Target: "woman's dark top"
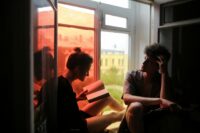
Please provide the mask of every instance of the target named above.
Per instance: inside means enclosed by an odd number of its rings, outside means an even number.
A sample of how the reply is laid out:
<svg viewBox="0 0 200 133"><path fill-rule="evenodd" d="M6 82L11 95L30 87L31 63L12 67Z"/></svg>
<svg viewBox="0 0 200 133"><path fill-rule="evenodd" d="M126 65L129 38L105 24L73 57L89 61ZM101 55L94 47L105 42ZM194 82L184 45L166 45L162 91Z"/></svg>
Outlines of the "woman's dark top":
<svg viewBox="0 0 200 133"><path fill-rule="evenodd" d="M80 113L77 103L76 99L76 95L73 91L71 84L69 83L67 79L62 76L61 75L58 79L58 84L57 103L57 113L58 125L58 129L59 133L88 133L87 125L86 121L82 116Z"/></svg>

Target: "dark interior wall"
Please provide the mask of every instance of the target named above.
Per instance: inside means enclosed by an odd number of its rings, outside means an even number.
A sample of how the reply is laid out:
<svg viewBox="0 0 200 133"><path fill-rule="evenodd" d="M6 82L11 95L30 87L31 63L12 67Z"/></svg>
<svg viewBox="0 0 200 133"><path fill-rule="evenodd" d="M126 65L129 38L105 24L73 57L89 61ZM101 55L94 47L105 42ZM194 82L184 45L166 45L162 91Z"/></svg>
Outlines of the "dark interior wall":
<svg viewBox="0 0 200 133"><path fill-rule="evenodd" d="M174 54L172 50L173 50L172 47L172 39L173 35L172 37L173 34L172 29L161 29L163 30L159 30L159 38L158 36L159 40L158 42L162 45L163 45L168 49L171 54L171 57L173 57L173 53ZM172 60L169 60L168 67L169 75L172 76Z"/></svg>
<svg viewBox="0 0 200 133"><path fill-rule="evenodd" d="M198 62L199 58L198 52L199 54L200 34L200 16L199 12L200 8L200 1L194 0L183 0L183 1L167 3L161 5L161 20L160 27L164 26L168 24L173 24L173 26L168 26L159 29L159 42L167 47L170 51L172 55L171 61L169 65L170 75L173 79L175 85L178 91L181 92L179 99L182 104L187 105L195 105L193 104L199 105L200 101L198 98L200 93L199 80L199 70L200 66ZM188 20L187 24L183 23ZM195 19L195 23L191 20ZM193 12L187 12L191 10Z"/></svg>
<svg viewBox="0 0 200 133"><path fill-rule="evenodd" d="M200 93L199 80L199 70L200 66L199 59L199 55L200 35L200 24L195 24L193 25L186 26L178 28L179 33L177 35L177 39L174 39L174 41L173 48L176 49L175 58L176 58L178 63L174 64L173 68L174 70L174 76L179 84L179 86L183 89L184 95L184 100L189 103L194 104L198 104L200 103L198 98ZM173 31L176 32L178 31Z"/></svg>
<svg viewBox="0 0 200 133"><path fill-rule="evenodd" d="M3 81L1 85L2 97L3 97L1 107L3 110L3 120L1 119L3 125L1 125L1 131L15 133L32 133L31 126L31 122L32 118L31 113L31 101L32 95L31 97L30 80L31 79L30 68L31 41L30 36L31 36L30 21L30 6L31 0L19 0L17 1L3 1L2 8L3 6L3 15L1 15L3 24L1 29L2 35L1 33L2 39L2 48L1 52L3 56L3 62L1 63L2 67L3 65L1 78L2 77Z"/></svg>

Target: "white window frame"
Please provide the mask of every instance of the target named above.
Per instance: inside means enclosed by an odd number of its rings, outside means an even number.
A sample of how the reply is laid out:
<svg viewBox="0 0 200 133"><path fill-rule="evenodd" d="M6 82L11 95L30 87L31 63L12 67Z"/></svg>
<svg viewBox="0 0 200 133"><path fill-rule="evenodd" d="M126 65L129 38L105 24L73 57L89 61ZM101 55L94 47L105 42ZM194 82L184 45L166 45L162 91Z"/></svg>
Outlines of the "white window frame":
<svg viewBox="0 0 200 133"><path fill-rule="evenodd" d="M127 17L123 17L118 15L114 15L110 13L103 13L102 20L103 20L102 23L101 27L104 29L112 30L125 31L129 31L127 30L131 27L130 26L128 23L128 18ZM114 26L108 25L106 25L106 15L110 15L118 17L125 18L127 21L127 26L126 24L127 27L126 28Z"/></svg>
<svg viewBox="0 0 200 133"><path fill-rule="evenodd" d="M134 69L138 69L143 59L144 58L140 55L143 55L143 49L142 51L139 41L140 43L140 37L139 39L137 34L136 34L138 26L140 26L140 23L137 23L141 20L135 20L137 16L137 13L138 9L135 9L135 5L133 4L132 6L131 0L129 2L129 8L118 7L103 3L99 3L95 1L87 0L57 0L60 2L65 2L72 5L78 5L81 7L85 7L95 9L96 19L95 21L97 21L95 26L97 30L97 34L96 35L97 39L95 43L97 44L96 51L94 52L98 52L98 54L99 56L95 59L98 60L100 65L100 44L101 44L100 40L101 36L100 37L101 30L108 30L112 31L129 33L130 42L129 43L128 50L129 48L128 55L128 63L129 61L128 71ZM112 26L105 25L105 14L109 14L115 16L126 18L127 18L127 28L114 27ZM149 42L146 44L144 45L150 45L148 44L152 41L151 38L151 34L150 34L149 38ZM154 26L153 25L150 20L150 28ZM99 78L99 71L97 68L98 73L97 75ZM150 18L151 16L151 11L150 13ZM151 32L151 29L149 29L150 31ZM100 25L97 24L100 23ZM142 2L137 2L140 3Z"/></svg>

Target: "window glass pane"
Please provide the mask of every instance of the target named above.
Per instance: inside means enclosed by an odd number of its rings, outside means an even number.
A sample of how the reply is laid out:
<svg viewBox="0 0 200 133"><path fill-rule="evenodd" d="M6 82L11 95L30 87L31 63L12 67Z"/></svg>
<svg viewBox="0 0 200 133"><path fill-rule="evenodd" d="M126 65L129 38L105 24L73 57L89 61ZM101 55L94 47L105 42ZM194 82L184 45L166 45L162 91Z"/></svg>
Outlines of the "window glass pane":
<svg viewBox="0 0 200 133"><path fill-rule="evenodd" d="M91 1L101 2L107 4L116 6L125 8L129 8L129 1L127 0L93 0Z"/></svg>
<svg viewBox="0 0 200 133"><path fill-rule="evenodd" d="M34 1L35 6L34 11L33 18L34 16L33 23L34 26L33 31L33 36L34 52L33 59L34 57L33 64L33 70L34 78L33 76L34 82L33 80L34 96L33 102L34 106L34 118L35 132L46 132L47 128L46 117L44 117L44 115L47 111L54 117L55 114L53 113L52 109L46 111L43 107L43 105L47 99L47 97L51 97L49 102L54 103L56 103L54 97L54 95L44 94L44 91L41 91L41 89L47 81L53 78L54 78L55 71L54 52L54 30L55 32L54 25L54 14L55 16L53 9L47 1ZM51 91L51 94L53 89L54 91L53 84L50 88L50 86L46 86L45 90L46 89ZM53 104L47 107L48 108L53 108ZM51 121L50 121L50 123L55 123ZM54 84L53 80L51 83Z"/></svg>
<svg viewBox="0 0 200 133"><path fill-rule="evenodd" d="M96 64L94 63L96 62L94 48L95 50L94 39L95 34L94 25L94 10L72 6L61 4L59 4L58 11L58 18L59 24L63 24L58 26L58 75L64 74L67 70L66 65L66 61L68 60L68 56L73 52L75 47L80 47L82 51L87 53L91 55L93 58L93 63L89 72L89 76L87 76L83 82L79 80L74 81L72 85L75 93L78 94L81 92L83 87L88 84L94 81ZM78 106L83 106L85 103L85 101L83 105L82 103Z"/></svg>
<svg viewBox="0 0 200 133"><path fill-rule="evenodd" d="M37 13L38 17L37 20L38 18L38 26L44 26L45 24L45 26L49 25L53 25L54 23L54 14L53 9L49 6L50 7L46 7L38 8L38 15Z"/></svg>
<svg viewBox="0 0 200 133"><path fill-rule="evenodd" d="M54 12L51 6L46 6L38 8L37 9L37 13L36 15L37 19L35 19L36 29L35 27L34 36L34 41L33 39L34 45L34 53L40 52L41 51L43 53L41 59L36 59L34 63L36 63L42 60L42 61L40 65L41 69L40 74L40 80L45 80L51 78L52 75L49 73L51 72L46 69L49 67L46 61L49 60L46 58L48 58L45 53L50 53L53 57L54 55ZM38 91L37 87L34 91ZM34 74L36 74L35 72L34 70ZM36 68L39 69L39 68L40 67ZM42 84L39 85L42 86ZM37 69L36 71L38 71ZM38 84L38 81L37 82Z"/></svg>
<svg viewBox="0 0 200 133"><path fill-rule="evenodd" d="M106 14L105 17L105 25L112 26L116 27L127 28L127 19L125 18L120 17Z"/></svg>
<svg viewBox="0 0 200 133"><path fill-rule="evenodd" d="M121 98L123 87L124 78L127 72L128 68L128 51L129 35L124 33L102 31L101 34L101 61L103 62L100 67L101 67L100 72L101 79L105 84L106 87L111 94L115 98L121 103L123 103L121 100Z"/></svg>
<svg viewBox="0 0 200 133"><path fill-rule="evenodd" d="M34 43L36 43L34 47L35 47L35 51L42 49L42 48L48 46L46 47L50 47L53 51L54 47L54 12L51 6L44 6L46 7L41 7L37 9L37 20L36 18L37 24L37 33L36 35L38 36L35 36L35 40L33 41L37 40L38 41Z"/></svg>
<svg viewBox="0 0 200 133"><path fill-rule="evenodd" d="M43 48L44 47L49 47L53 52L54 46L54 28L48 27L50 28L38 28L38 30L37 35L38 33L37 40L37 48L35 49L39 49L38 50Z"/></svg>
<svg viewBox="0 0 200 133"><path fill-rule="evenodd" d="M64 4L58 4L58 10L59 8L58 17L58 23L66 24L71 25L75 25L79 26L88 27L94 28L94 10L87 9L73 6L68 5Z"/></svg>
<svg viewBox="0 0 200 133"><path fill-rule="evenodd" d="M80 29L72 28L59 27L58 30L58 75L59 75L63 74L66 70L66 62L68 58L69 54L70 54L75 51L74 50L75 47L80 47L82 51L83 51L91 55L93 58L94 60L94 31L88 30L84 30ZM94 75L94 65L92 65L90 70L89 77L93 77Z"/></svg>

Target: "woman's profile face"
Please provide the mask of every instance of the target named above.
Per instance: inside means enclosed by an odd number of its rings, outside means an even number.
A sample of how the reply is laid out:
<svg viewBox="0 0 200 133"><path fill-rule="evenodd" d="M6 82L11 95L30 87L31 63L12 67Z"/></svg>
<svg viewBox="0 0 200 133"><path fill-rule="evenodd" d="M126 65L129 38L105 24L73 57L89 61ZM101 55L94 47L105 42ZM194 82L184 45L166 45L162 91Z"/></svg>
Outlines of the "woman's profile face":
<svg viewBox="0 0 200 133"><path fill-rule="evenodd" d="M88 66L83 66L81 67L80 65L79 70L78 79L82 81L84 81L86 76L89 76L89 72L91 65L90 63Z"/></svg>

